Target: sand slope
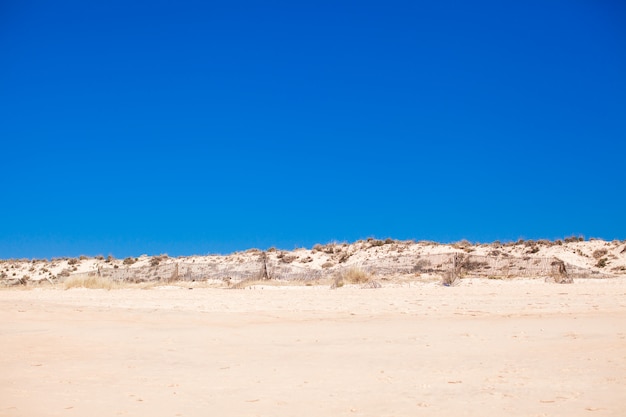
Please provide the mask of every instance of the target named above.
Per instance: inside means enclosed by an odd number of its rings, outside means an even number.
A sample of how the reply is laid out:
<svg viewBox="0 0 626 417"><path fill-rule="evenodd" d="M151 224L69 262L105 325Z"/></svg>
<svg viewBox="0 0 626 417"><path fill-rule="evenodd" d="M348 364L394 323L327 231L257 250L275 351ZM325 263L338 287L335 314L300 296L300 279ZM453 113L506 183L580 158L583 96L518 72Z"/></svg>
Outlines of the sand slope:
<svg viewBox="0 0 626 417"><path fill-rule="evenodd" d="M50 260L0 260L0 285L33 285L62 282L69 277L79 275L97 275L115 282L159 282L175 280L212 282L216 285L231 284L258 277L264 268L272 279L286 281L312 281L327 278L350 268L360 268L379 278L403 278L412 280L433 277L440 278L453 268L453 258L457 257L461 277L544 277L552 275L555 261L563 262L572 278L588 278L626 276L626 241L581 240L569 238L564 241L522 241L511 243L472 244L464 241L451 244L424 242L370 239L351 243L333 243L317 245L310 249L281 250L272 248L265 251L255 249L224 255L186 256L176 257L143 255L135 258L118 259L101 257L61 258Z"/></svg>

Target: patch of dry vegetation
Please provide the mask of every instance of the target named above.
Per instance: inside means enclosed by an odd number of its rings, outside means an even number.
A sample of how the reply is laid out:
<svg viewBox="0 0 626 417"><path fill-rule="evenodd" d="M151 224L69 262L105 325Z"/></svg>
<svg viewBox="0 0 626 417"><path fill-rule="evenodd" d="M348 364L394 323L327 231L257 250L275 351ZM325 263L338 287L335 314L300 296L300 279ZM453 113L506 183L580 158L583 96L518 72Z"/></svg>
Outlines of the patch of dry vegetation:
<svg viewBox="0 0 626 417"><path fill-rule="evenodd" d="M96 275L85 275L81 274L71 276L63 281L62 285L65 290L75 288L98 289L113 290L129 288L134 289L150 289L165 285L174 285L184 287L189 287L189 282L178 281L171 283L165 283L161 281L141 282L119 282L106 277L100 277Z"/></svg>
<svg viewBox="0 0 626 417"><path fill-rule="evenodd" d="M603 248L602 249L598 249L593 252L592 255L597 261L608 253L607 249Z"/></svg>
<svg viewBox="0 0 626 417"><path fill-rule="evenodd" d="M75 275L67 278L63 283L64 289L79 288L99 289L103 289L110 290L118 287L118 284L107 278L96 276Z"/></svg>
<svg viewBox="0 0 626 417"><path fill-rule="evenodd" d="M372 281L372 275L368 272L358 267L351 267L339 272L335 276L331 285L331 289L343 287L346 284L366 284Z"/></svg>
<svg viewBox="0 0 626 417"><path fill-rule="evenodd" d="M363 269L356 267L352 267L345 270L341 273L342 279L349 283L356 284L360 284L365 283L371 280L371 274Z"/></svg>

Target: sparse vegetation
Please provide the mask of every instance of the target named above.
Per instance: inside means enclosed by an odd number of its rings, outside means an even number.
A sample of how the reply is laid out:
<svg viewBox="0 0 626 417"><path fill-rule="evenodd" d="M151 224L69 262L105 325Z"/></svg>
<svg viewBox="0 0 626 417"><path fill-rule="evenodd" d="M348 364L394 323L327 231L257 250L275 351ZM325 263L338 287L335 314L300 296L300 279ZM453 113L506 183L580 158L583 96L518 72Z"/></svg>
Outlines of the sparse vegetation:
<svg viewBox="0 0 626 417"><path fill-rule="evenodd" d="M335 251L335 244L328 244L324 246L323 245L321 249L324 253L332 255Z"/></svg>
<svg viewBox="0 0 626 417"><path fill-rule="evenodd" d="M109 290L115 287L114 282L107 278L95 276L97 275L92 276L74 276L67 279L63 282L63 286L65 289L78 288L101 289L105 289Z"/></svg>
<svg viewBox="0 0 626 417"><path fill-rule="evenodd" d="M69 277L71 271L68 269L63 269L60 273L59 271L58 277L62 278L65 277Z"/></svg>
<svg viewBox="0 0 626 417"><path fill-rule="evenodd" d="M342 279L350 283L357 284L361 283L365 283L371 280L371 274L363 269L356 267L351 267L346 270L342 271L341 275Z"/></svg>
<svg viewBox="0 0 626 417"><path fill-rule="evenodd" d="M471 241L470 243L467 239L463 239L459 241L452 244L452 247L459 249L464 249L469 247L472 246Z"/></svg>
<svg viewBox="0 0 626 417"><path fill-rule="evenodd" d="M471 261L469 258L464 260L460 263L460 268L465 271L475 271L484 268L488 267L488 263L483 261Z"/></svg>
<svg viewBox="0 0 626 417"><path fill-rule="evenodd" d="M282 254L282 255L280 258L282 262L286 263L290 263L294 261L298 258L296 255L288 255Z"/></svg>
<svg viewBox="0 0 626 417"><path fill-rule="evenodd" d="M343 263L345 262L350 258L351 254L347 252L344 252L340 251L337 256L336 258L338 263Z"/></svg>
<svg viewBox="0 0 626 417"><path fill-rule="evenodd" d="M357 267L351 267L335 274L333 281L331 285L331 289L343 287L345 283L354 284L364 284L368 283L372 281L372 275L368 272L362 269Z"/></svg>
<svg viewBox="0 0 626 417"><path fill-rule="evenodd" d="M521 246L516 243L495 248L493 244L472 244L465 240L449 245L441 244L434 250L419 243L369 238L352 244L335 243L314 246L312 251L301 249L293 251L257 252L253 250L225 256L218 255L210 256L205 260L197 257L182 257L180 261L173 259L164 264L167 255L122 258L114 261L111 254L106 262L84 262L81 268L81 258L59 258L53 263L39 264L33 259L0 260L0 284L13 285L27 274L33 282L67 278L92 272L117 282L168 282L177 262L182 269L180 279L187 281L203 280L212 281L227 274L236 282L253 276L258 279L260 265L253 253L266 254L263 271L267 271L267 281L279 275L278 282L306 279L308 283L317 280L328 280L330 276L337 277L337 283L358 284L373 280L371 274L376 273L389 279L415 279L419 276L423 279L438 279L453 269L457 279L467 276L487 278L496 277L543 277L551 275L554 268L550 268L551 256L566 251L571 264L571 277L585 277L594 274L605 277L623 270L624 258L620 251L626 251L626 246L618 241L613 244L598 240L588 244L568 243L569 247L546 249L557 244L541 240L525 240ZM466 245L470 245L476 255L450 249L453 245L466 251ZM568 242L579 242L580 238L569 237ZM384 244L384 249L376 249ZM360 270L361 274L353 274Z"/></svg>
<svg viewBox="0 0 626 417"><path fill-rule="evenodd" d="M607 249L603 248L601 249L596 250L592 253L593 259L594 257L597 261L608 253Z"/></svg>
<svg viewBox="0 0 626 417"><path fill-rule="evenodd" d="M163 255L156 256L151 258L150 263L151 266L154 267L158 266L162 261L168 258L168 255L166 254L161 254Z"/></svg>
<svg viewBox="0 0 626 417"><path fill-rule="evenodd" d="M413 273L418 274L432 271L432 268L430 268L431 264L431 262L426 259L419 259L415 264L412 270Z"/></svg>

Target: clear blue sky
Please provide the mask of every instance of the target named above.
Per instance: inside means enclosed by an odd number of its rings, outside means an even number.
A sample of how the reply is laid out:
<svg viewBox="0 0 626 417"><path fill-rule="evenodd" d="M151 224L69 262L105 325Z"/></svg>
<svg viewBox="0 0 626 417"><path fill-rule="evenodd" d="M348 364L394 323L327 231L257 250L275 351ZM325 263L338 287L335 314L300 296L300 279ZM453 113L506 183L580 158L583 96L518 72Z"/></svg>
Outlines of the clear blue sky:
<svg viewBox="0 0 626 417"><path fill-rule="evenodd" d="M0 3L0 258L111 254L120 257L148 254L192 255L275 246L288 249L336 240L352 241L369 236L450 241L464 238L475 241L558 238L574 234L609 239L626 239L626 3L615 0L524 1L191 1L55 1L5 0Z"/></svg>

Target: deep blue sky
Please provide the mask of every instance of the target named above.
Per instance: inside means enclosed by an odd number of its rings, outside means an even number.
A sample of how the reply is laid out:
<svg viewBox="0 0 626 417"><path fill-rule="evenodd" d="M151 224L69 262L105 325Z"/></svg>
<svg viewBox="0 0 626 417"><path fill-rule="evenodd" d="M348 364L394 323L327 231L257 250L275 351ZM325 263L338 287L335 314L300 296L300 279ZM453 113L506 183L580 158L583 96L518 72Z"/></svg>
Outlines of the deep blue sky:
<svg viewBox="0 0 626 417"><path fill-rule="evenodd" d="M558 238L573 234L610 239L626 239L626 6L623 1L587 0L507 2L497 1L196 1L54 1L5 0L0 2L0 258L91 255L202 254L275 246L288 249L336 240L350 241L371 236L409 239L490 241L523 238Z"/></svg>

